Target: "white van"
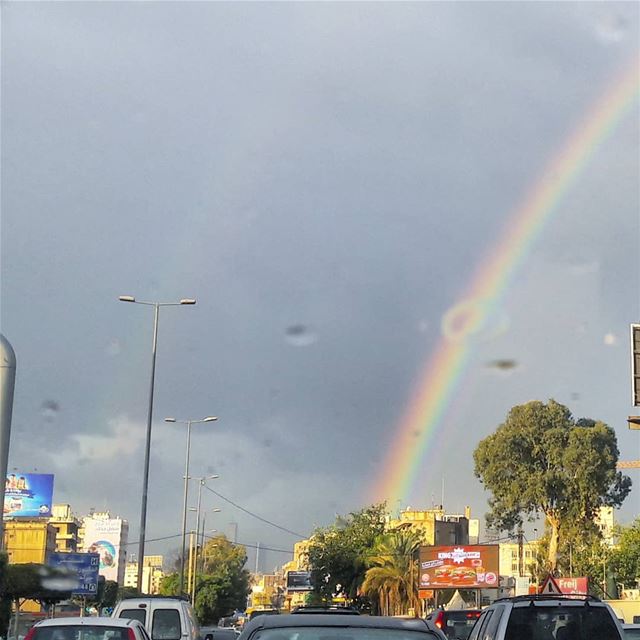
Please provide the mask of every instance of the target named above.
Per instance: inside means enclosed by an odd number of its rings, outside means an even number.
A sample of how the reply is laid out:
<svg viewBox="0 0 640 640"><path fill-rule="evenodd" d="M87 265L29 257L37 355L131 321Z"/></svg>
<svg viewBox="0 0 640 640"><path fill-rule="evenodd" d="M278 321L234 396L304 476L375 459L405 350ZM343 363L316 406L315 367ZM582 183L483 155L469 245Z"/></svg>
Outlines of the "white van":
<svg viewBox="0 0 640 640"><path fill-rule="evenodd" d="M187 600L177 597L147 597L125 599L117 603L112 614L112 618L119 618L134 619L140 621L145 627L152 640L200 640L200 634L197 622L192 607Z"/></svg>

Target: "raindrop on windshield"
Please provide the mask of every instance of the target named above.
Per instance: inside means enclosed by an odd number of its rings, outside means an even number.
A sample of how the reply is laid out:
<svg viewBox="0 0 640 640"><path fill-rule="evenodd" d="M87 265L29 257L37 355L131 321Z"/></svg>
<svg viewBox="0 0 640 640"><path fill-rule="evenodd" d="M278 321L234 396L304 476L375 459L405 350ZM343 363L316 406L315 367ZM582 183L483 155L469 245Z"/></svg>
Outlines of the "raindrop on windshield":
<svg viewBox="0 0 640 640"><path fill-rule="evenodd" d="M55 401L50 399L42 402L40 407L40 411L45 421L50 422L54 421L58 414L60 410L60 405Z"/></svg>
<svg viewBox="0 0 640 640"><path fill-rule="evenodd" d="M309 327L302 324L296 324L288 327L285 331L285 335L287 342L293 346L300 347L308 346L314 344L317 340L317 334Z"/></svg>

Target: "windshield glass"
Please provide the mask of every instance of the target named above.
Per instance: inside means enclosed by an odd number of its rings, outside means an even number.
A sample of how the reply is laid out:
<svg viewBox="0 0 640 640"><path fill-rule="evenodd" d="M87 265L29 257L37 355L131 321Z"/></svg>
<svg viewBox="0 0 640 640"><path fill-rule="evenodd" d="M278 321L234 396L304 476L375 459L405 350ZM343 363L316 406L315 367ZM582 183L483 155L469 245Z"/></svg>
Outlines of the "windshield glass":
<svg viewBox="0 0 640 640"><path fill-rule="evenodd" d="M529 606L514 608L509 618L506 635L506 640L536 640L544 638L559 640L619 640L620 636L613 619L608 610L602 606L596 607L587 606L581 607L550 607Z"/></svg>
<svg viewBox="0 0 640 640"><path fill-rule="evenodd" d="M35 630L34 640L129 640L127 628L102 626L79 625L77 626L61 626L41 627Z"/></svg>
<svg viewBox="0 0 640 640"><path fill-rule="evenodd" d="M488 606L501 597L562 593L625 601L640 597L640 4L626 0L217 1L135 0L0 1L0 474L5 473L2 528L9 592L0 591L0 611L24 599L31 614L0 623L0 638L19 640L40 616L74 615L136 617L154 640L198 640L200 626L241 629L255 616L287 614L299 607L353 608L363 615L411 618ZM454 619L448 634L466 634L471 621ZM487 615L487 635L506 621Z"/></svg>

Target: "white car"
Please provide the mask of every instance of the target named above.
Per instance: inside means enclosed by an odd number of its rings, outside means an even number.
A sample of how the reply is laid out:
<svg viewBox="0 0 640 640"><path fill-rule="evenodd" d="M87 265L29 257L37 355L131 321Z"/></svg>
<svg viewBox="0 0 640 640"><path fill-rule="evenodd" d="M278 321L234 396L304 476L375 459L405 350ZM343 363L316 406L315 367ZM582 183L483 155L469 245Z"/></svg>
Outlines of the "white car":
<svg viewBox="0 0 640 640"><path fill-rule="evenodd" d="M151 640L144 627L139 621L130 619L114 619L110 617L63 617L65 618L49 619L38 622L31 628L25 637L25 640Z"/></svg>
<svg viewBox="0 0 640 640"><path fill-rule="evenodd" d="M112 614L112 618L123 619L135 619L142 623L152 640L200 640L199 628L192 608L188 600L178 597L154 596L125 599L117 603Z"/></svg>

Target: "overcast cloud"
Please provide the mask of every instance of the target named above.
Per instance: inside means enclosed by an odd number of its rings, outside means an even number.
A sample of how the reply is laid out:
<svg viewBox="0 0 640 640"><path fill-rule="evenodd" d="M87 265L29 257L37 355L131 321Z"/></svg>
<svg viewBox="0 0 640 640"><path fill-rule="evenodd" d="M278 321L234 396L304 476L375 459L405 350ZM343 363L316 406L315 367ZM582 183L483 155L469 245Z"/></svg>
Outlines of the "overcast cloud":
<svg viewBox="0 0 640 640"><path fill-rule="evenodd" d="M195 428L192 474L220 473L215 490L284 527L305 534L339 514L363 506L421 370L439 337L441 317L457 300L517 205L582 117L637 54L639 5L632 3L3 3L2 7L2 331L14 345L19 362L10 467L56 472L56 501L70 502L79 513L92 506L126 516L136 537L150 358L152 310L117 302L118 294L165 300L196 296L199 305L161 311L149 522L151 538L179 532L184 431L161 420L218 414L220 422ZM469 503L477 516L485 512L485 495L473 476L471 454L478 440L493 430L513 403L555 397L578 414L601 418L617 428L623 459L640 457L637 434L629 433L628 323L638 320L638 105L604 142L559 207L516 278L486 335L478 337L472 364L438 446L424 461L424 474L404 503L426 508L438 499L445 476L445 506L455 512ZM210 494L206 505L223 509L212 526L238 522L240 541L287 549L296 538L252 519ZM640 502L637 486L620 514L623 520L637 513ZM271 551L262 566L269 569L287 557ZM516 364L506 371L486 364L505 357ZM149 548L164 552L176 546L170 539Z"/></svg>

